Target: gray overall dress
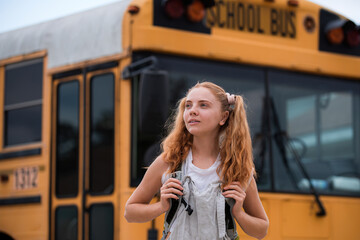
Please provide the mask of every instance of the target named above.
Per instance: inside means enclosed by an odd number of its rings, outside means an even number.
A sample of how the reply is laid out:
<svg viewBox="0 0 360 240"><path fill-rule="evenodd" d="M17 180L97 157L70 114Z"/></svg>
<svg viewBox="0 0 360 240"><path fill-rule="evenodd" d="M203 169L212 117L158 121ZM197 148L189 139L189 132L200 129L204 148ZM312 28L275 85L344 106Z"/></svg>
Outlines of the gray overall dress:
<svg viewBox="0 0 360 240"><path fill-rule="evenodd" d="M225 199L221 192L221 186L220 182L216 182L210 183L206 189L200 192L196 187L190 176L187 176L183 164L181 174L185 173L181 178L182 185L184 189L182 196L187 204L194 210L190 215L186 205L181 203L176 212L174 218L170 224L165 223L162 240L228 240L239 239L236 229L234 218L231 215L231 222L232 229L227 229L227 226L225 212L225 200L232 207L235 201L232 199ZM165 219L169 213L167 211Z"/></svg>

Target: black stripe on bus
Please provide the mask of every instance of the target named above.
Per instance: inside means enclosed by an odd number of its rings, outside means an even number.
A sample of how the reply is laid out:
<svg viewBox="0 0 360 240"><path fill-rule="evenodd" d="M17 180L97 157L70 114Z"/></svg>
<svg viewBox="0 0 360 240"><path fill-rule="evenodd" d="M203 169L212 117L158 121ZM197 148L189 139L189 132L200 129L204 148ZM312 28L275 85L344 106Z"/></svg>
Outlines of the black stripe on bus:
<svg viewBox="0 0 360 240"><path fill-rule="evenodd" d="M4 153L0 153L0 160L3 159L15 158L19 157L23 157L35 155L40 155L41 153L41 148L37 148L35 149L25 150L13 152Z"/></svg>
<svg viewBox="0 0 360 240"><path fill-rule="evenodd" d="M0 199L0 206L9 205L27 204L37 203L41 203L41 196L31 196L31 197L13 198Z"/></svg>
<svg viewBox="0 0 360 240"><path fill-rule="evenodd" d="M86 72L90 72L100 70L106 69L113 68L118 66L118 62L116 61L112 61L114 62L109 62L101 64L93 65L86 68Z"/></svg>
<svg viewBox="0 0 360 240"><path fill-rule="evenodd" d="M53 80L58 79L59 79L72 76L77 75L78 75L82 74L82 70L80 69L76 69L74 70L58 73L53 75Z"/></svg>

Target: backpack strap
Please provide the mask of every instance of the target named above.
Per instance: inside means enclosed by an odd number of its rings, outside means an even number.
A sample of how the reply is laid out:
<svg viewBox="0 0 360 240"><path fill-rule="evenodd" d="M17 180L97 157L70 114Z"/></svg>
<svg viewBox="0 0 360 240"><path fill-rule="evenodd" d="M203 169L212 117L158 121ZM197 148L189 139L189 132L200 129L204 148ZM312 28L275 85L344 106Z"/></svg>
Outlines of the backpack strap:
<svg viewBox="0 0 360 240"><path fill-rule="evenodd" d="M236 230L236 225L234 217L232 214L232 208L234 204L234 200L233 199L229 199L225 201L225 215L226 231L228 236L232 239L239 239L239 237ZM253 174L251 174L244 190L245 191L246 191L251 182L251 181L253 178Z"/></svg>
<svg viewBox="0 0 360 240"><path fill-rule="evenodd" d="M228 200L226 200L225 203L225 218L226 232L229 238L232 239L237 239L238 235L237 233L235 220L232 214L232 210L233 204L228 202ZM231 200L233 200L232 198Z"/></svg>
<svg viewBox="0 0 360 240"><path fill-rule="evenodd" d="M174 199L170 199L170 207L165 216L164 226L163 235L161 240L163 240L167 239L167 235L169 234L171 225L172 225L175 219L176 214L181 205L181 201L184 199L180 195L178 200ZM182 181L182 164L177 167L175 172L171 173L171 177L175 178L181 181Z"/></svg>

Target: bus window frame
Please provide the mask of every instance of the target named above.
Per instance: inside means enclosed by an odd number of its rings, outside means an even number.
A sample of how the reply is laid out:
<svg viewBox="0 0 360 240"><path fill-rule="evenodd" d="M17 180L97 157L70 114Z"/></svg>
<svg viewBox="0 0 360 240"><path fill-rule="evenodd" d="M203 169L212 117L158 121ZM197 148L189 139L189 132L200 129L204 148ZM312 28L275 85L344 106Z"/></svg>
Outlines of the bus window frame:
<svg viewBox="0 0 360 240"><path fill-rule="evenodd" d="M114 137L113 141L114 152L113 165L115 165L115 154L116 148L115 144L116 138L115 139L116 128L116 124L115 119L117 115L116 112L116 94L117 96L116 87L116 80L118 76L116 68L109 68L107 69L95 70L86 74L86 101L85 108L86 106L85 126L86 124L85 134L89 136L88 138L85 138L85 147L86 151L85 158L85 163L87 167L85 174L85 187L91 196L95 196L112 195L115 190L115 169L113 169L113 184L111 192L107 193L97 193L91 192L90 187L90 175L91 171L90 166L90 148L91 142L90 144L91 120L91 106L92 102L91 95L91 83L94 78L98 76L111 74L113 77L113 90L114 90L113 94L114 99L113 100L113 109L114 119L113 117L114 122L113 126L114 132Z"/></svg>
<svg viewBox="0 0 360 240"><path fill-rule="evenodd" d="M81 193L83 190L83 184L81 184L83 179L83 143L83 110L84 101L83 92L83 75L74 75L70 76L53 80L51 88L52 94L52 101L51 126L52 137L51 142L52 149L51 154L51 160L50 167L51 165L50 204L50 229L51 239L55 239L55 230L56 210L61 207L73 206L77 208L78 230L78 239L80 239L82 235L83 218L78 216L83 216L82 199L83 197ZM77 81L79 85L78 93L79 103L79 120L79 134L78 139L79 143L78 158L78 171L77 175L78 181L78 187L76 195L62 196L64 195L58 196L56 190L56 184L57 180L56 173L57 141L56 143L57 136L56 131L57 127L58 101L58 88L61 83L73 82L71 81Z"/></svg>
<svg viewBox="0 0 360 240"><path fill-rule="evenodd" d="M0 161L3 159L15 159L20 157L24 157L37 155L41 155L42 153L43 142L46 141L47 137L45 129L44 130L47 121L47 117L44 113L44 109L48 107L48 104L43 101L47 101L48 97L45 93L47 90L47 84L48 78L46 73L47 63L47 50L41 50L29 54L19 55L0 60L0 95L4 96L5 92L4 86L5 82L5 66L11 64L27 61L39 58L41 58L43 63L42 84L42 96L41 119L41 140L36 142L31 142L14 145L4 146L4 127L5 123L4 114L5 116L4 107L4 98L0 98Z"/></svg>
<svg viewBox="0 0 360 240"><path fill-rule="evenodd" d="M136 104L134 101L134 97L137 97L138 92L135 92L134 85L132 85L132 93L133 97L132 102L132 108L133 112L132 116L131 149L131 167L130 186L133 187L137 186L141 180L140 172L136 174L140 179L134 178L133 172L140 167L135 164L141 160L138 159L134 160L134 158L137 154L137 136L134 135L134 132L137 132L137 127L134 123L134 117L136 117L135 108L134 104ZM327 82L331 79L336 79L339 83L347 80L343 78L335 78L331 76L318 75L314 74L306 73L298 71L293 71L281 69L257 66L242 64L230 63L240 66L254 68L265 73L264 80L264 97L271 97L271 91L269 86L270 82L267 75L272 71L279 71L287 73L304 75L305 76L310 76L324 78ZM268 167L271 175L269 179L271 186L269 189L265 189L261 190L262 192L285 193L312 195L312 193L308 191L284 191L277 188L275 184L276 180L275 179L276 177L274 173L276 167L275 165L275 157L274 153L267 152L267 161L269 165ZM175 61L183 61L187 59L186 57L180 57L163 54L160 54L148 52L139 52L134 57L133 61L149 56L149 54L156 56L160 62L157 66L159 70L169 71L169 75L170 73L175 67L169 61L165 61L169 58L175 58ZM325 195L341 197L341 196L352 197L360 197L359 194L346 193L332 192L331 193L319 192L320 195ZM217 63L218 61L207 60L199 59L195 59L195 61L199 61L204 63L209 62ZM275 146L274 138L270 143L270 149L273 149ZM139 81L138 75L132 79L132 83ZM218 62L222 64L228 64L225 62ZM300 171L299 166L296 169L296 171ZM165 63L164 67L161 67L163 62ZM176 69L180 66L176 65ZM182 69L185 66L181 66ZM270 126L270 132L272 131ZM360 141L359 139L357 140L354 141Z"/></svg>

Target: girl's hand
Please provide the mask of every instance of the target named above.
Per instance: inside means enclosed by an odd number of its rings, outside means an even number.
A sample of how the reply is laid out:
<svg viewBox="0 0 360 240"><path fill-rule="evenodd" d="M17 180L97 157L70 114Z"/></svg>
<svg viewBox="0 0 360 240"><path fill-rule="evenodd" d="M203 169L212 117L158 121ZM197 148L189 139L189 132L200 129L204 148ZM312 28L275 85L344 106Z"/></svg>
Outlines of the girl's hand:
<svg viewBox="0 0 360 240"><path fill-rule="evenodd" d="M169 178L162 186L160 189L160 201L163 212L165 212L169 210L170 206L170 198L177 199L179 199L177 195L183 195L183 187L181 186L181 182L177 179L173 178Z"/></svg>
<svg viewBox="0 0 360 240"><path fill-rule="evenodd" d="M232 213L234 216L238 213L242 211L244 201L246 197L246 193L245 192L242 188L239 182L232 182L231 184L225 187L224 188L224 192L221 194L226 198L231 198L235 200L235 203L232 209Z"/></svg>

